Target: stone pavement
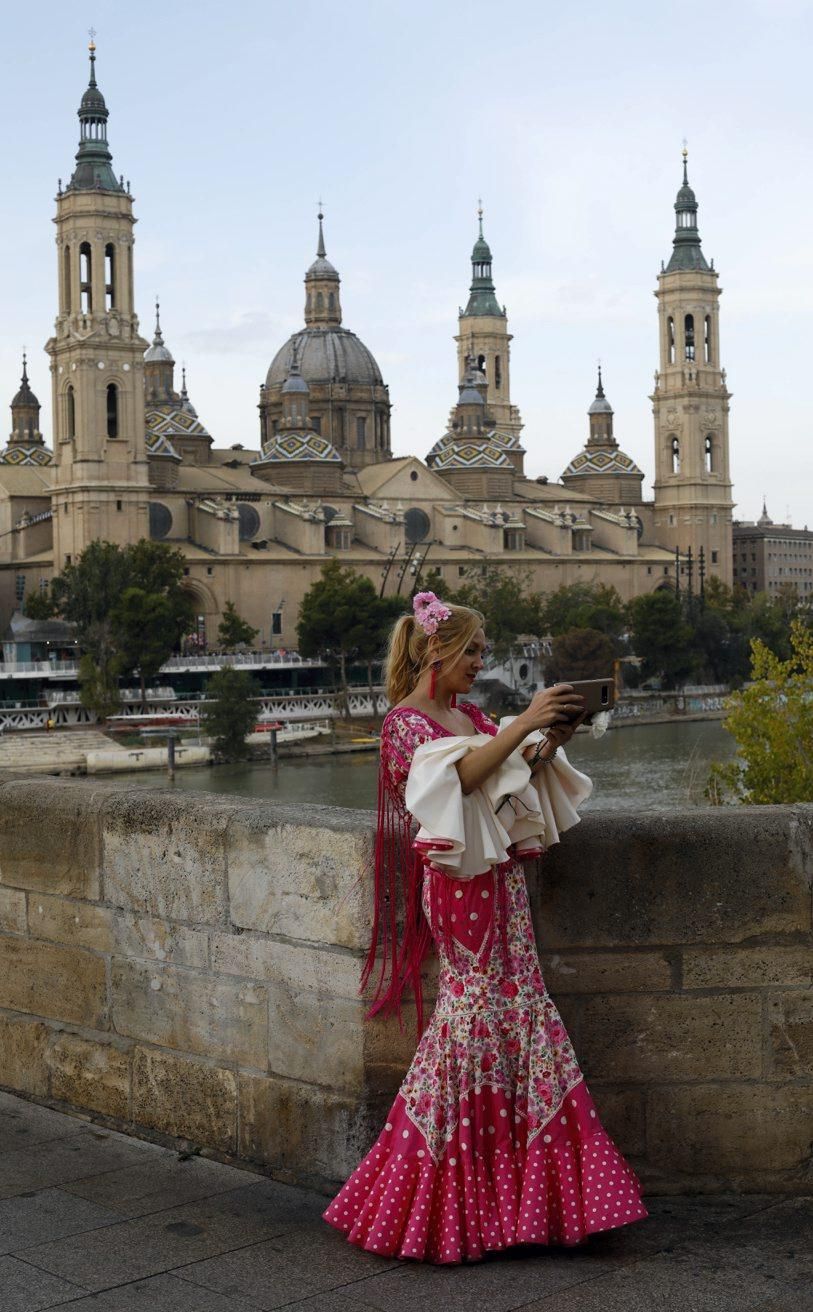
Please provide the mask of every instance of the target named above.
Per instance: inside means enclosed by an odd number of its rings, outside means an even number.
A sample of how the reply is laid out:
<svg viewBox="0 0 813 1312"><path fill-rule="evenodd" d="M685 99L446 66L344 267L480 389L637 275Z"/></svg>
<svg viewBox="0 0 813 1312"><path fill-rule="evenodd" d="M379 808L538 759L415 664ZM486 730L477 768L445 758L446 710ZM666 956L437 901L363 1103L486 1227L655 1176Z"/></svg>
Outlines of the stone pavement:
<svg viewBox="0 0 813 1312"><path fill-rule="evenodd" d="M813 1199L771 1195L651 1199L651 1219L632 1228L593 1238L584 1250L523 1251L463 1268L433 1268L381 1259L355 1250L319 1220L325 1198L243 1170L147 1143L0 1092L0 1312L34 1312L57 1307L79 1312L255 1312L287 1307L307 1312L407 1312L428 1308L451 1312L741 1312L813 1312Z"/></svg>

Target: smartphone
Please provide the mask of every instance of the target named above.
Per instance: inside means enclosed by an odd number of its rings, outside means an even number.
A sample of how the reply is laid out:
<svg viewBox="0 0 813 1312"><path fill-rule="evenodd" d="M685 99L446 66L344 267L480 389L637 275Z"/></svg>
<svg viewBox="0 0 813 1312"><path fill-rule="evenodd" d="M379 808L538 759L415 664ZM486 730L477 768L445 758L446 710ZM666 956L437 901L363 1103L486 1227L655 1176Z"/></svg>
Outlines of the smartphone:
<svg viewBox="0 0 813 1312"><path fill-rule="evenodd" d="M613 708L615 697L615 687L613 677L603 679L581 680L570 681L561 679L561 683L570 683L571 687L584 698L584 709L586 713L583 723L590 724L593 715L601 711L608 711ZM569 718L577 719L580 712Z"/></svg>

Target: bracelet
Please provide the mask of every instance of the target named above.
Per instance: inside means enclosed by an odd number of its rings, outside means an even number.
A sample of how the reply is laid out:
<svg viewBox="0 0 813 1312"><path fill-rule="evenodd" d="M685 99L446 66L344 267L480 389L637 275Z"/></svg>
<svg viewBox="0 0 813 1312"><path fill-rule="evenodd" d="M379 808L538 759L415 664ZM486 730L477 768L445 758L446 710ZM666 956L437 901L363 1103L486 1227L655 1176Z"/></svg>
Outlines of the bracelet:
<svg viewBox="0 0 813 1312"><path fill-rule="evenodd" d="M534 754L530 759L528 763L532 770L537 764L548 765L554 758L558 750L556 746L550 756L543 758L541 754L544 748L550 741L544 736L538 743Z"/></svg>

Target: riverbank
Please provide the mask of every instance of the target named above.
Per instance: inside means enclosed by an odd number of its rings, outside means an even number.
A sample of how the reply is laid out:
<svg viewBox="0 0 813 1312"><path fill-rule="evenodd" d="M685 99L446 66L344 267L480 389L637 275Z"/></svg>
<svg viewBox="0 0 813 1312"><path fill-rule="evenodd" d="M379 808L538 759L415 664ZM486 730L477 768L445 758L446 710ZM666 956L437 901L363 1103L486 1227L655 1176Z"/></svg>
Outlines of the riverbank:
<svg viewBox="0 0 813 1312"><path fill-rule="evenodd" d="M153 739L142 745L125 745L100 728L9 733L0 737L0 771L40 775L98 775L156 771L167 768L167 748ZM380 718L367 717L369 732L361 732L354 722L337 721L333 733L325 733L296 742L278 742L276 760L282 761L306 760L348 755L378 753ZM609 730L723 720L726 713L722 709L679 713L663 711L647 715L612 717ZM190 736L175 743L175 764L177 769L213 766L209 745ZM271 746L266 735L253 735L249 762L260 765L271 761Z"/></svg>

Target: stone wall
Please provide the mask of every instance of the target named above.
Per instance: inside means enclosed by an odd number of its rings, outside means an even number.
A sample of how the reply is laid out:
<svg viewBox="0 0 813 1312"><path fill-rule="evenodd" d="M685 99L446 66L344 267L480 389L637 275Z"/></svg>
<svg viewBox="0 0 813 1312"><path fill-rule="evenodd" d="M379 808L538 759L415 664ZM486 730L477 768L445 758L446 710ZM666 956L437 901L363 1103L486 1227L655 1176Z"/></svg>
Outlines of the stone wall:
<svg viewBox="0 0 813 1312"><path fill-rule="evenodd" d="M329 1187L349 1172L372 1139L415 1046L412 1029L364 1022L356 987L368 922L371 829L370 814L325 807L291 808L238 799L73 780L0 778L0 1086L104 1117L128 1131L165 1135L262 1165L278 1176ZM530 878L547 982L562 1009L605 1122L652 1189L673 1190L810 1190L813 1128L813 1013L811 909L813 807L659 815L588 815Z"/></svg>

